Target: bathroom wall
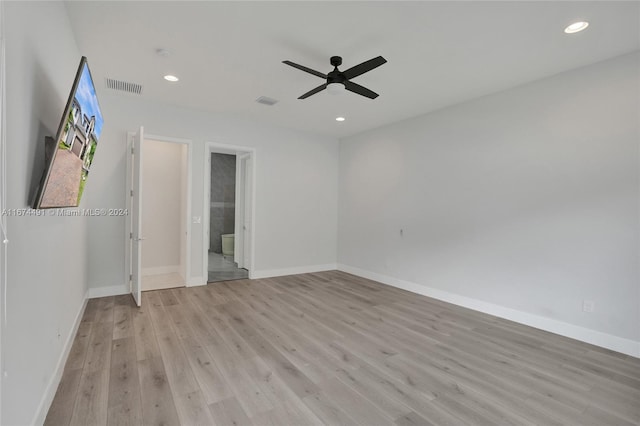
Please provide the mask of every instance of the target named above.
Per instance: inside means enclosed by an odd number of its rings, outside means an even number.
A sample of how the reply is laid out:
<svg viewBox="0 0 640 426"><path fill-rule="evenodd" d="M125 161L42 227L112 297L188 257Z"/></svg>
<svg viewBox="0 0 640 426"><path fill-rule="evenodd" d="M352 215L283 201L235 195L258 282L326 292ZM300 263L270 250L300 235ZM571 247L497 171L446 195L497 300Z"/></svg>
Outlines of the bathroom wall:
<svg viewBox="0 0 640 426"><path fill-rule="evenodd" d="M218 253L222 253L221 240L221 234L234 234L235 214L235 189L236 167L236 156L227 154L211 153L211 182L210 227L210 245L209 250Z"/></svg>

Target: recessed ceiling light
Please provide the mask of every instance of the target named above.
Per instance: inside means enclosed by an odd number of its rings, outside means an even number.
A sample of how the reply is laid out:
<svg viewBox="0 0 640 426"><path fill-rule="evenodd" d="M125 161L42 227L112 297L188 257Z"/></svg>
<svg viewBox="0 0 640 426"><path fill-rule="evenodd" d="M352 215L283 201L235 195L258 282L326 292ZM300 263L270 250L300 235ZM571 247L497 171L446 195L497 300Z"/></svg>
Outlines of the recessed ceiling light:
<svg viewBox="0 0 640 426"><path fill-rule="evenodd" d="M336 117L336 119L335 120L339 122L341 122L345 121L345 117Z"/></svg>
<svg viewBox="0 0 640 426"><path fill-rule="evenodd" d="M580 21L571 24L564 29L564 33L571 34L576 33L582 31L588 27L589 23L585 21Z"/></svg>
<svg viewBox="0 0 640 426"><path fill-rule="evenodd" d="M164 79L170 82L175 82L179 81L179 78L173 75L166 75L165 74Z"/></svg>

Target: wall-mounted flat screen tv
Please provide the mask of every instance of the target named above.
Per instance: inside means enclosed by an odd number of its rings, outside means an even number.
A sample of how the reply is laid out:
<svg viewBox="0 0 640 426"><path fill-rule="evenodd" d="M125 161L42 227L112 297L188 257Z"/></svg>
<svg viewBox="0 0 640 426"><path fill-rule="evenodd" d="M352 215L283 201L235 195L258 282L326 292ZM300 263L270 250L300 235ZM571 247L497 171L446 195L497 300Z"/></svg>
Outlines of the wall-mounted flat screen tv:
<svg viewBox="0 0 640 426"><path fill-rule="evenodd" d="M103 126L103 119L96 94L95 88L86 57L82 57L56 136L46 160L44 172L33 204L33 208L51 208L78 207L92 165L98 142Z"/></svg>

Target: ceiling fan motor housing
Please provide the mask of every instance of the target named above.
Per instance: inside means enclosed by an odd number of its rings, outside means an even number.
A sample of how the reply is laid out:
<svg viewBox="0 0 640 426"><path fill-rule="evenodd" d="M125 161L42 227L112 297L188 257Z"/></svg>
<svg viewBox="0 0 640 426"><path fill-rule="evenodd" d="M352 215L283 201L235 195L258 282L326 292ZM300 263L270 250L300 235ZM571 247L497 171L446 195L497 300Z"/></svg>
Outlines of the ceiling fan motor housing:
<svg viewBox="0 0 640 426"><path fill-rule="evenodd" d="M346 79L345 77L340 71L334 70L327 75L327 84L337 83L344 84L344 83Z"/></svg>
<svg viewBox="0 0 640 426"><path fill-rule="evenodd" d="M346 77L336 68L342 64L342 58L339 56L331 56L330 61L331 65L335 67L333 71L329 72L327 75L327 84L331 84L336 83L344 84Z"/></svg>

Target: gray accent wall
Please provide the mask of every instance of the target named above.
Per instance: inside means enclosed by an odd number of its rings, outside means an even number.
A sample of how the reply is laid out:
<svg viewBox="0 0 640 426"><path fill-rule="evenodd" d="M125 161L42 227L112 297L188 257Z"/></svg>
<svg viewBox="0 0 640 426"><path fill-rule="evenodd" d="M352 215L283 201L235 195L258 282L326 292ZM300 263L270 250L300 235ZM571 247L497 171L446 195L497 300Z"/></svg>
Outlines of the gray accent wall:
<svg viewBox="0 0 640 426"><path fill-rule="evenodd" d="M227 154L211 153L211 176L210 219L210 239L209 250L218 253L222 253L221 238L221 234L233 234L235 225L235 189L236 167L236 156Z"/></svg>

